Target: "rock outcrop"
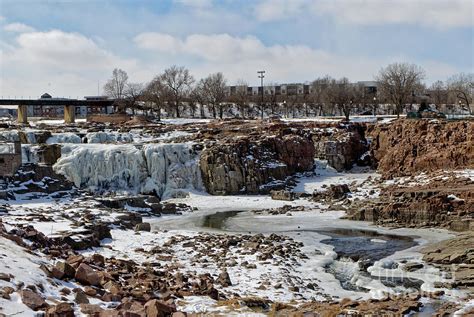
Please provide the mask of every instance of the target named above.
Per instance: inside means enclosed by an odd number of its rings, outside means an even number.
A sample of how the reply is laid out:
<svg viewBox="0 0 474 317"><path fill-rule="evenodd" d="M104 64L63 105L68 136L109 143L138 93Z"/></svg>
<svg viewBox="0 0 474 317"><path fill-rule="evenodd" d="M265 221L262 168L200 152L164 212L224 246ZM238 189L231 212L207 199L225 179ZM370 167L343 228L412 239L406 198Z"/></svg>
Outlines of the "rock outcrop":
<svg viewBox="0 0 474 317"><path fill-rule="evenodd" d="M381 124L369 127L368 135L371 139L370 151L378 170L387 178L410 175L414 173L429 172L441 169L453 169L474 168L474 121L458 121L452 122L444 120L398 120L390 124Z"/></svg>
<svg viewBox="0 0 474 317"><path fill-rule="evenodd" d="M370 162L363 162L363 158L361 159L368 149L364 134L364 128L360 125L352 124L350 125L340 125L334 128L323 130L319 130L313 131L312 139L315 145L315 157L319 159L327 160L328 165L340 172L351 169L356 162L363 166Z"/></svg>
<svg viewBox="0 0 474 317"><path fill-rule="evenodd" d="M471 232L461 235L452 239L446 240L426 248L422 250L425 255L423 256L423 260L431 263L443 270L451 273L451 279L449 287L457 287L474 289L474 234L471 230ZM443 287L447 285L439 285Z"/></svg>
<svg viewBox="0 0 474 317"><path fill-rule="evenodd" d="M281 188L288 176L298 172L303 172L312 170L314 162L314 155L315 151L313 143L307 138L297 135L275 136L257 139L246 137L230 140L224 143L216 143L207 147L201 154L200 164L202 179L206 189L211 194L222 194L226 195L244 193L267 193L272 189Z"/></svg>
<svg viewBox="0 0 474 317"><path fill-rule="evenodd" d="M474 230L474 181L464 177L446 176L442 174L423 185L416 185L408 186L400 184L391 185L382 189L376 202L362 201L351 207L349 218L356 220L371 221L380 225L419 227L442 227L456 231L465 231Z"/></svg>

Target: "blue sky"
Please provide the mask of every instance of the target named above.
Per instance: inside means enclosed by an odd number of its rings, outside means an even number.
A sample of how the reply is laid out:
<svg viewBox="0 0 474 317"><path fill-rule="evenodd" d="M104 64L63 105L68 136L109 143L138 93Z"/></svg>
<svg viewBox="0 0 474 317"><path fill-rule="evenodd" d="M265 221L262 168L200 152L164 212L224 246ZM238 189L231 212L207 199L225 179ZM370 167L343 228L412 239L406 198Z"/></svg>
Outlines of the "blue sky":
<svg viewBox="0 0 474 317"><path fill-rule="evenodd" d="M381 67L395 61L415 63L426 69L426 83L443 80L458 72L473 72L474 41L473 26L474 9L472 0L188 0L153 1L149 0L78 0L74 1L0 0L0 96L38 96L46 90L57 96L83 96L97 93L97 85L102 86L116 66L127 71L132 82L147 82L172 64L187 66L197 79L213 72L222 71L231 85L241 78L250 84L258 84L256 70L266 69L268 82L280 82L309 81L327 74L337 77L347 76L351 80L371 80Z"/></svg>

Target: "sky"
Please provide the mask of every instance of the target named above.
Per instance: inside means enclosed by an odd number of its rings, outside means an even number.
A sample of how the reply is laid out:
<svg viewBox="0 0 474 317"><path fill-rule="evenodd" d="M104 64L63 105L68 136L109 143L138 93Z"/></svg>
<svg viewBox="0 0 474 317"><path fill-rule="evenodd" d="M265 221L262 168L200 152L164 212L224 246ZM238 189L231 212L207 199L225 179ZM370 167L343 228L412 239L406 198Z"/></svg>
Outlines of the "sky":
<svg viewBox="0 0 474 317"><path fill-rule="evenodd" d="M417 64L425 70L425 81L429 84L437 80L444 80L456 73L474 71L474 1L470 0L154 0L0 0L0 97L38 97L45 92L58 97L81 98L86 95L101 95L103 86L115 67L127 71L131 82L147 83L171 65L186 66L197 80L211 73L222 72L231 86L241 79L251 85L258 85L257 70L266 70L265 83L308 82L327 74L337 78L348 77L351 81L372 80L382 67L394 62L405 62Z"/></svg>

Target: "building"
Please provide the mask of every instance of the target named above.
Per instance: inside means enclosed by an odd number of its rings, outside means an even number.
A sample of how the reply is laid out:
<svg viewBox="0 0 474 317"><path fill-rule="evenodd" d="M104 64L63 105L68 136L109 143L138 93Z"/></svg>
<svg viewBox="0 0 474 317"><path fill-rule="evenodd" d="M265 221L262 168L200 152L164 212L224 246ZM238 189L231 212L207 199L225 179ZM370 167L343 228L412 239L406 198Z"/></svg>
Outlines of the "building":
<svg viewBox="0 0 474 317"><path fill-rule="evenodd" d="M101 107L91 106L87 106L89 107L81 107L81 111L80 115L85 117L88 114L110 114L114 112L114 108L113 106ZM84 99L90 101L103 101L108 99L108 97L106 96L85 96ZM76 109L76 113L77 115L77 111Z"/></svg>
<svg viewBox="0 0 474 317"><path fill-rule="evenodd" d="M290 84L272 85L265 85L263 88L261 86L247 86L246 88L248 96L257 96L262 94L262 89L263 89L264 95L290 96L295 95L306 95L312 93L311 84L295 83L288 83ZM227 92L230 97L236 95L239 90L239 86L227 86Z"/></svg>
<svg viewBox="0 0 474 317"><path fill-rule="evenodd" d="M33 106L28 106L27 111L28 118L29 117L52 117L50 118L63 117L64 115L64 111L63 107L59 107L50 105L35 105ZM50 94L46 93L45 93L38 99L45 100L67 100L67 98L53 98Z"/></svg>
<svg viewBox="0 0 474 317"><path fill-rule="evenodd" d="M365 89L365 91L366 93L376 95L377 93L378 83L375 81L359 81L355 84L362 85Z"/></svg>
<svg viewBox="0 0 474 317"><path fill-rule="evenodd" d="M64 115L64 107L60 107L46 104L47 105L42 105L28 106L27 111L28 117L39 117L58 118L62 118ZM85 118L89 114L108 114L113 113L113 107L111 106L106 107L98 106L75 106L75 116L78 117ZM49 93L44 93L38 100L62 100L66 101L71 99L65 98L56 98L52 97ZM106 100L109 98L106 96L85 96L84 99L90 101L101 101Z"/></svg>

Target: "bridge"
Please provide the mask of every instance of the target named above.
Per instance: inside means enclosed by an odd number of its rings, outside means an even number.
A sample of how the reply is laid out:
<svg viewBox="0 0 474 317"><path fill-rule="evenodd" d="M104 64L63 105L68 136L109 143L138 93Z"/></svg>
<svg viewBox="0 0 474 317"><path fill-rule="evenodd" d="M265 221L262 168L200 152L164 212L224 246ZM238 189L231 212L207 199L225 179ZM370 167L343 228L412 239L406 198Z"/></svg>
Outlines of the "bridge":
<svg viewBox="0 0 474 317"><path fill-rule="evenodd" d="M17 122L23 124L28 123L28 115L27 110L28 106L45 106L64 107L64 119L65 123L75 123L75 111L76 107L83 106L101 108L105 108L114 105L115 101L114 99L83 99L85 100L73 99L57 98L45 97L47 98L33 99L0 99L0 105L10 105L18 106L17 117Z"/></svg>

